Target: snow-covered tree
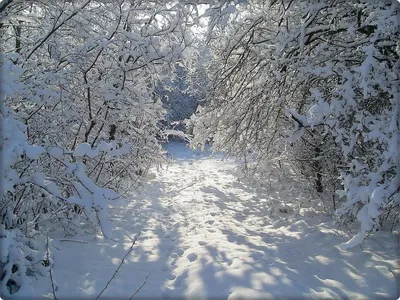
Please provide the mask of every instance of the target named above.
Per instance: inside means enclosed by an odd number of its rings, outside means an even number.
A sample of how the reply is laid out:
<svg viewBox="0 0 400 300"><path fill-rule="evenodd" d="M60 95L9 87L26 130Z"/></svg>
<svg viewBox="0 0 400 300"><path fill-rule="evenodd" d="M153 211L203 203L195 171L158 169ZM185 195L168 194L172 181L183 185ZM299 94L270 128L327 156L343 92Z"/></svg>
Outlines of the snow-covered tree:
<svg viewBox="0 0 400 300"><path fill-rule="evenodd" d="M195 118L195 144L211 139L217 149L250 158L258 166L277 158L295 163L290 166L297 167L318 192L336 189L344 205L337 212L346 223L355 217L360 221L361 230L345 248L361 243L368 233L380 228L385 220L398 216L399 196L398 166L399 94L399 3L395 1L341 1L313 0L309 1L248 1L229 10L231 18L227 26L221 27L210 35L210 45L215 59L208 65L214 81L208 97L208 105L200 110ZM342 188L332 182L340 175Z"/></svg>
<svg viewBox="0 0 400 300"><path fill-rule="evenodd" d="M24 276L36 270L30 265L39 261L29 255L35 251L43 254L43 249L22 249L20 254L11 249L18 249L17 242L26 246L35 239L42 239L47 230L57 227L71 235L84 231L93 234L98 228L108 238L112 230L107 211L108 202L121 196L139 180L152 164L156 164L162 156L157 138L160 132L159 123L165 113L160 100L154 93L157 84L172 73L176 62L182 59L182 53L191 42L186 30L197 16L193 5L182 2L166 3L162 1L95 0L69 1L26 1L12 0L0 2L1 49L4 54L1 61L1 117L2 125L0 145L3 163L2 168L0 209L1 225L2 253L1 260L2 276L1 295L7 296L19 290L20 294L26 286Z"/></svg>
<svg viewBox="0 0 400 300"><path fill-rule="evenodd" d="M201 96L194 92L190 85L190 80L188 72L182 66L176 66L175 73L172 79L166 78L156 89L156 94L161 97L161 100L166 111L165 119L162 122L162 126L169 129L185 132L186 130L185 126L186 120L190 118L195 112L198 105L199 99Z"/></svg>

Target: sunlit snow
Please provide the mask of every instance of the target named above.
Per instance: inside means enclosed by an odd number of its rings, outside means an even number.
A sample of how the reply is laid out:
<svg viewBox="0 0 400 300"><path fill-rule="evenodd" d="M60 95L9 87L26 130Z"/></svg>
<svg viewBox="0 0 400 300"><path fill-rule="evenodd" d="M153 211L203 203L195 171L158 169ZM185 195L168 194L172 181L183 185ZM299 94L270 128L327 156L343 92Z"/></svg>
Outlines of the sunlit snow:
<svg viewBox="0 0 400 300"><path fill-rule="evenodd" d="M53 236L54 278L57 288L57 297L86 297L95 298L107 284L132 244L134 238L139 235L130 253L102 296L110 298L129 298L143 285L135 297L151 297L161 299L191 298L256 299L291 297L314 298L394 298L398 288L395 277L397 245L394 236L387 233L379 233L363 243L363 248L357 247L343 252L338 245L348 240L349 235L332 224L331 218L312 206L308 196L299 185L282 176L274 178L274 186L262 192L236 179L236 161L209 152L190 151L183 143L171 143L165 146L172 163L153 173L153 179L129 199L119 199L110 203L109 208L114 228L111 240L100 236L78 236L71 239ZM53 297L46 277L35 284L36 296ZM290 210L295 200L304 202L300 210ZM281 207L287 207L286 212Z"/></svg>

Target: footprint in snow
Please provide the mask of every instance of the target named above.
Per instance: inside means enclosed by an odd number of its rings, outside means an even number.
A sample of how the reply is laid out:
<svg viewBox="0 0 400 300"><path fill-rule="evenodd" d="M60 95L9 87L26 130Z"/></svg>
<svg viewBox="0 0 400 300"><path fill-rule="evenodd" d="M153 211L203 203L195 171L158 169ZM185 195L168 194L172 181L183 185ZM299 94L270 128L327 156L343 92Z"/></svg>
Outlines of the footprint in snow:
<svg viewBox="0 0 400 300"><path fill-rule="evenodd" d="M159 246L162 253L163 252L170 252L172 251L174 247L173 244L170 244L166 242L163 243L159 245L161 246Z"/></svg>
<svg viewBox="0 0 400 300"><path fill-rule="evenodd" d="M205 241L200 241L197 243L201 246L203 246L207 244Z"/></svg>
<svg viewBox="0 0 400 300"><path fill-rule="evenodd" d="M168 277L169 280L175 280L176 278L177 277L173 274L169 274Z"/></svg>
<svg viewBox="0 0 400 300"><path fill-rule="evenodd" d="M177 255L182 256L184 254L184 250L180 248L179 248L175 251ZM173 254L175 253L171 254L171 257Z"/></svg>
<svg viewBox="0 0 400 300"><path fill-rule="evenodd" d="M293 248L287 250L287 255L290 256L298 256L302 254L301 252Z"/></svg>
<svg viewBox="0 0 400 300"><path fill-rule="evenodd" d="M191 262L195 261L198 257L199 256L195 253L190 253L187 257L190 262Z"/></svg>
<svg viewBox="0 0 400 300"><path fill-rule="evenodd" d="M228 242L233 243L237 242L236 241L236 239L235 238L231 236L227 236Z"/></svg>
<svg viewBox="0 0 400 300"><path fill-rule="evenodd" d="M261 260L263 258L263 254L261 253L256 252L251 254L250 253L250 257L251 257L256 261Z"/></svg>
<svg viewBox="0 0 400 300"><path fill-rule="evenodd" d="M204 223L208 223L210 225L214 224L215 221L213 220L208 220Z"/></svg>

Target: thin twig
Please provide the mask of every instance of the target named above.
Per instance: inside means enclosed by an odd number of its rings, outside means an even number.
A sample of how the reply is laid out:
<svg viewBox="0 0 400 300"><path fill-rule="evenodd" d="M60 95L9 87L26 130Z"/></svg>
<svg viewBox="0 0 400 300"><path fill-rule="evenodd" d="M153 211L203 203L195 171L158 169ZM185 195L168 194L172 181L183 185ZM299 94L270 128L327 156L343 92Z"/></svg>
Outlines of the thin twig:
<svg viewBox="0 0 400 300"><path fill-rule="evenodd" d="M84 9L91 1L92 0L89 0L85 3L79 8L72 13L64 20L59 24L58 23L57 27L55 23L52 29L30 52L25 60L28 60L36 50L44 44L48 38L52 35L64 24L77 14L78 14L79 11Z"/></svg>
<svg viewBox="0 0 400 300"><path fill-rule="evenodd" d="M134 298L134 297L142 288L147 282L148 277L150 276L151 272L149 272L141 286L137 289L135 293L128 299L131 300Z"/></svg>
<svg viewBox="0 0 400 300"><path fill-rule="evenodd" d="M396 278L397 277L395 272L389 267L388 268L392 274L394 278L395 280ZM147 279L147 278L146 277L146 279Z"/></svg>
<svg viewBox="0 0 400 300"><path fill-rule="evenodd" d="M186 222L186 225L189 226L189 221L188 221L186 213L176 201L172 200L172 197L176 197L178 195L184 190L197 184L196 180L188 185L182 188L177 191L173 191L166 193L169 194L171 197L170 201L175 205L176 205L181 212ZM188 231L188 226L187 229ZM187 234L187 231L186 232Z"/></svg>
<svg viewBox="0 0 400 300"><path fill-rule="evenodd" d="M123 264L125 260L126 257L133 251L133 247L138 239L141 233L140 231L135 237L133 240L131 245L128 251L121 261L121 262L116 270L110 279L107 283L106 285L100 293L95 299L96 300L99 298L108 287L111 282L115 277L119 270Z"/></svg>
<svg viewBox="0 0 400 300"><path fill-rule="evenodd" d="M66 239L61 239L60 242L72 242L79 243L83 243L87 244L89 242L87 241L82 240Z"/></svg>
<svg viewBox="0 0 400 300"><path fill-rule="evenodd" d="M399 214L399 212L397 212L394 217L393 220L392 225L390 231L390 233L392 233L394 226L395 222L397 218L396 218Z"/></svg>
<svg viewBox="0 0 400 300"><path fill-rule="evenodd" d="M178 207L179 210L181 211L182 215L184 218L187 226L189 226L189 224L190 224L186 215L186 213L177 202L171 199L170 200L171 202Z"/></svg>
<svg viewBox="0 0 400 300"><path fill-rule="evenodd" d="M193 186L199 182L193 181L195 182L193 182L186 186L182 188L177 191L176 191L172 193L176 195L173 196L176 196L186 189Z"/></svg>
<svg viewBox="0 0 400 300"><path fill-rule="evenodd" d="M177 191L170 191L165 194L170 197L169 201L179 209L181 213L185 220L187 226L186 233L187 234L190 222L189 224L189 222L186 213L178 203L171 198L178 196L176 195L179 195L179 193L188 188L195 185L198 182L193 182L187 186ZM149 196L151 196L146 191L142 191Z"/></svg>
<svg viewBox="0 0 400 300"><path fill-rule="evenodd" d="M50 265L49 254L49 238L47 235L47 251L46 255L47 263L49 264L50 272L50 277L52 285L52 290L54 299L57 300L56 293L56 286L54 282L52 271L52 266Z"/></svg>

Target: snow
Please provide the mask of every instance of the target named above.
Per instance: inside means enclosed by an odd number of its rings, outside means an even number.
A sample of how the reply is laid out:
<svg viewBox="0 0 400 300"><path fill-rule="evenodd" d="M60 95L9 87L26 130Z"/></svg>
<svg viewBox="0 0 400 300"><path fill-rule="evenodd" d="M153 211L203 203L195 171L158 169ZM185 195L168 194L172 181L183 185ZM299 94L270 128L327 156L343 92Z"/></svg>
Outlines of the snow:
<svg viewBox="0 0 400 300"><path fill-rule="evenodd" d="M86 155L91 158L98 156L100 151L102 151L108 155L109 156L117 156L129 153L130 151L131 146L128 144L123 144L118 150L115 142L108 143L104 141L103 141L99 143L99 145L94 149L92 149L90 145L87 143L83 143L78 145L75 150L74 149L73 155L77 157L81 157ZM53 154L48 153L51 155Z"/></svg>
<svg viewBox="0 0 400 300"><path fill-rule="evenodd" d="M49 147L47 150L48 154L52 156L53 157L57 158L61 158L63 156L64 152L64 150L62 148L58 147Z"/></svg>
<svg viewBox="0 0 400 300"><path fill-rule="evenodd" d="M221 14L232 14L236 12L236 8L235 5L231 5L227 7L223 9L222 8Z"/></svg>
<svg viewBox="0 0 400 300"><path fill-rule="evenodd" d="M73 156L82 156L86 155L86 154L91 152L91 146L87 143L83 143L79 145L78 145L73 154L75 155Z"/></svg>
<svg viewBox="0 0 400 300"><path fill-rule="evenodd" d="M0 224L0 241L1 239L0 248L0 262L3 263L7 262L8 250L10 242L9 243L9 238L7 237L4 224Z"/></svg>
<svg viewBox="0 0 400 300"><path fill-rule="evenodd" d="M37 159L43 152L44 154L44 149L41 147L33 145L28 145L30 146L26 146L25 151L26 154L28 158L33 159Z"/></svg>
<svg viewBox="0 0 400 300"><path fill-rule="evenodd" d="M272 182L275 186L265 193L238 180L236 176L237 162L219 153L192 151L185 144L175 142L164 146L172 163L159 170L153 169L154 176L144 187L127 199L120 198L109 203L109 212L114 227L111 240L101 236L81 236L66 240L56 234L51 235L51 251L54 256L53 274L57 298L94 298L102 291L129 250L136 235L140 235L121 267L100 298L129 298L143 285L135 297L163 299L190 298L257 299L291 297L312 298L398 298L398 288L396 281L398 245L394 234L378 232L360 246L343 252L339 245L349 239L348 235L334 226L331 218L320 211L318 207L311 207L310 197L302 190L300 185L285 177ZM48 278L39 279L34 285L36 296L53 297ZM299 211L294 204L294 199L304 203ZM288 208L286 213L277 208Z"/></svg>

